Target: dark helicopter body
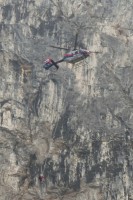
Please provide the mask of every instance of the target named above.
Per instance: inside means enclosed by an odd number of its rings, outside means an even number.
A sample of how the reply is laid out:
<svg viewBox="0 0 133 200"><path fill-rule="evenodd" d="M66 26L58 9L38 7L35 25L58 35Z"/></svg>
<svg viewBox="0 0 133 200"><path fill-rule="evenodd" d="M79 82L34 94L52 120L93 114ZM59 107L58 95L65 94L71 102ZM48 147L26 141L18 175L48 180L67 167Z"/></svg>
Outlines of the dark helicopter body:
<svg viewBox="0 0 133 200"><path fill-rule="evenodd" d="M59 66L57 64L62 62L66 62L69 63L74 64L80 61L85 59L90 56L91 53L101 53L99 52L94 52L83 49L79 49L79 50L76 48L77 44L77 38L78 34L76 34L74 49L71 51L65 54L64 53L64 57L62 59L55 62L51 59L46 59L48 60L44 61L44 63L43 67L47 70L53 66L55 66L58 70ZM60 47L52 46L50 46L54 48L67 50L67 51L71 49L69 49Z"/></svg>
<svg viewBox="0 0 133 200"><path fill-rule="evenodd" d="M74 50L66 54L64 54L64 58L60 61L65 62L69 63L74 64L86 58L91 54L89 53L93 53L83 49L78 49L80 50ZM59 61L57 61L57 63L61 62Z"/></svg>
<svg viewBox="0 0 133 200"><path fill-rule="evenodd" d="M57 64L62 62L66 62L69 63L74 64L86 58L92 53L94 53L83 49L78 49L80 50L75 50L68 52L70 53L64 54L64 55L63 59L60 60L55 62L51 59L48 59L44 61L44 63L43 67L47 70L53 66L55 66L58 70L59 66Z"/></svg>

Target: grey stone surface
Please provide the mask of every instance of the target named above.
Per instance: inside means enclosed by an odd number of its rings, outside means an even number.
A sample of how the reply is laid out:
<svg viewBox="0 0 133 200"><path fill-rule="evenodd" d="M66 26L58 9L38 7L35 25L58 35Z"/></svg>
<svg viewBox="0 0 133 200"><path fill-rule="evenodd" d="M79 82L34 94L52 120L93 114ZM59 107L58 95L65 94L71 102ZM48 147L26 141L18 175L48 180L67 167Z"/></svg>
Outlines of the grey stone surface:
<svg viewBox="0 0 133 200"><path fill-rule="evenodd" d="M0 71L0 172L0 200L25 200L42 199L49 200L60 199L87 200L133 200L133 77L133 4L132 0L54 0L0 0L0 58L1 62ZM51 49L49 45L57 45L63 47L72 47L74 43L74 38L77 30L79 34L78 39L78 45L83 48L96 51L101 51L101 54L94 54L85 60L73 66L61 62L59 71L54 70L46 71L42 68L42 61L50 55L54 60L61 58L64 52L59 50ZM40 184L38 178L41 172L46 178L44 184Z"/></svg>

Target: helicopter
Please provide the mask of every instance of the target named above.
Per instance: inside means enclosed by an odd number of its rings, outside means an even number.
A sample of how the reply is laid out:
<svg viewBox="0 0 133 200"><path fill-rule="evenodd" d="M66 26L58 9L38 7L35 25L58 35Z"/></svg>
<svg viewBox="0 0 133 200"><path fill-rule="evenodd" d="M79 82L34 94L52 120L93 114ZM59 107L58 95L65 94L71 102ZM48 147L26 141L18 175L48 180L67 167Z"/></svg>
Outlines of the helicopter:
<svg viewBox="0 0 133 200"><path fill-rule="evenodd" d="M71 50L68 48L64 48L51 45L50 47L62 50L63 48L63 50L67 50L68 52L69 53L65 53L62 59L55 62L56 61L54 61L50 58L44 61L44 63L43 67L47 70L53 66L55 66L57 70L60 67L56 64L63 62L66 62L72 64L74 64L80 61L85 59L91 55L89 54L96 53L100 53L102 52L94 51L96 52L85 50L87 49L77 49L77 44L78 34L76 34L74 46L73 50Z"/></svg>

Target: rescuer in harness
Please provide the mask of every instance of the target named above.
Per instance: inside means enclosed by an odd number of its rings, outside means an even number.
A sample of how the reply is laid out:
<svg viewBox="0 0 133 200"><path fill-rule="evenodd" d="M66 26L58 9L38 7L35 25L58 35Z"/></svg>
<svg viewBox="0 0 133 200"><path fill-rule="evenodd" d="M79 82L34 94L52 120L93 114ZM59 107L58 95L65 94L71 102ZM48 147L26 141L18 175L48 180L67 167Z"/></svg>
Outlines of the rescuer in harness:
<svg viewBox="0 0 133 200"><path fill-rule="evenodd" d="M44 183L45 182L45 178L43 174L40 174L40 176L38 178L40 182L40 183Z"/></svg>

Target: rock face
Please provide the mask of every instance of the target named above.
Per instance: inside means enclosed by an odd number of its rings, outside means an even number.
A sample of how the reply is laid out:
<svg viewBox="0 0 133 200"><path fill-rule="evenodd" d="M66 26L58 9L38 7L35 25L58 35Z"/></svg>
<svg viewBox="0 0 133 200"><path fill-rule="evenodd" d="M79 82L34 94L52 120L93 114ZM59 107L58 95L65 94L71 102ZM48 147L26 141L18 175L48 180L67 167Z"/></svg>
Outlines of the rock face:
<svg viewBox="0 0 133 200"><path fill-rule="evenodd" d="M133 77L133 4L132 0L64 0L0 0L1 11L0 12L0 33L1 37L0 46L0 57L1 61L0 74L0 175L0 200L29 200L38 199L52 200L56 199L71 200L133 200L133 194ZM95 51L101 51L101 54L94 54L83 61L73 66L61 62L59 71L54 68L46 72L42 67L42 61L50 55L55 60L60 59L64 52L57 49L53 49L48 46L55 45L63 47L73 47L76 32L78 32L78 47L85 48ZM44 183L40 183L38 178L41 173L45 178Z"/></svg>

